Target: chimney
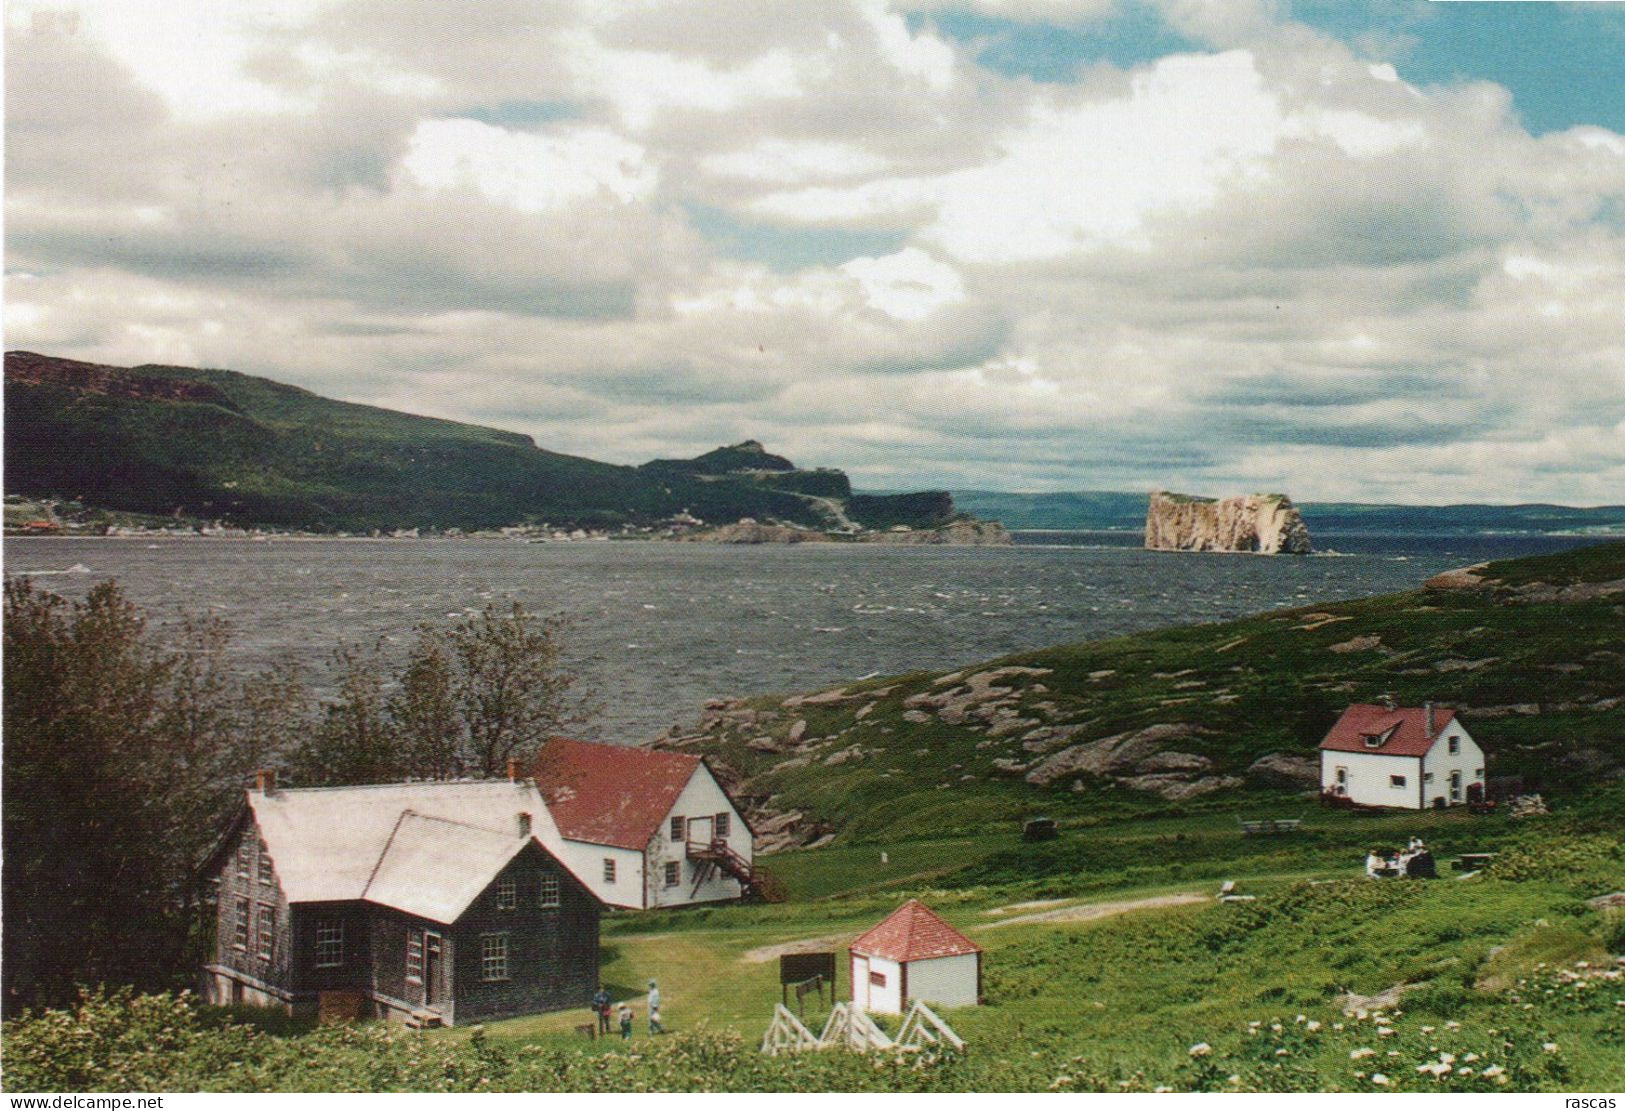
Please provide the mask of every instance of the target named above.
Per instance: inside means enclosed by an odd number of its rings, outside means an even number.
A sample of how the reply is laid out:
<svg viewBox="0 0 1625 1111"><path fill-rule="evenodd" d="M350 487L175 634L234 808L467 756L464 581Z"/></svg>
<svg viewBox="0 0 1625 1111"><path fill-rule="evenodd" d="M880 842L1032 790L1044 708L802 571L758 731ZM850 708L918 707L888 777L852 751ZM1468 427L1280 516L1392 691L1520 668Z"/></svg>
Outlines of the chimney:
<svg viewBox="0 0 1625 1111"><path fill-rule="evenodd" d="M517 816L518 835L522 838L530 838L532 831L532 817L530 813L526 812L520 812Z"/></svg>
<svg viewBox="0 0 1625 1111"><path fill-rule="evenodd" d="M1434 737L1436 732L1435 717L1435 704L1431 701L1424 702L1425 717L1426 739L1430 740Z"/></svg>
<svg viewBox="0 0 1625 1111"><path fill-rule="evenodd" d="M1397 709L1397 704L1394 696L1390 693L1386 693L1379 697L1379 701L1388 711L1393 711Z"/></svg>
<svg viewBox="0 0 1625 1111"><path fill-rule="evenodd" d="M257 770L255 774L255 791L268 796L276 794L276 770L268 768Z"/></svg>
<svg viewBox="0 0 1625 1111"><path fill-rule="evenodd" d="M507 778L512 782L518 782L521 777L521 762L519 758L510 756L506 762Z"/></svg>

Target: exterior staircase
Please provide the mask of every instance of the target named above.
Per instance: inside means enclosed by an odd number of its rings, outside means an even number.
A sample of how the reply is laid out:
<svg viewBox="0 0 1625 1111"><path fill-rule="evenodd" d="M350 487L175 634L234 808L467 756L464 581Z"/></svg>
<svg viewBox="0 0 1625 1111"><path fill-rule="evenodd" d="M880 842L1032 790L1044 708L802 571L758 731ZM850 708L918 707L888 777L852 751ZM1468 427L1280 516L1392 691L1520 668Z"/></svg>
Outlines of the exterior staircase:
<svg viewBox="0 0 1625 1111"><path fill-rule="evenodd" d="M688 841L685 852L689 859L697 862L696 878L692 894L696 893L718 870L737 880L741 884L743 896L748 897L759 892L763 885L764 875L742 856L731 848L725 839L715 838L707 842Z"/></svg>

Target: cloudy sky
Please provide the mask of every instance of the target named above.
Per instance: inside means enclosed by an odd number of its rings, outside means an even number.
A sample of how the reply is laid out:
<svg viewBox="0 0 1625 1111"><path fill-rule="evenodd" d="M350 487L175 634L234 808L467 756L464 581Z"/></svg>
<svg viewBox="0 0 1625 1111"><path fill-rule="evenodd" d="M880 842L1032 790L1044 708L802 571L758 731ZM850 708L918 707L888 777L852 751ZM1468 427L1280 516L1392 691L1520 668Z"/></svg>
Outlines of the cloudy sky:
<svg viewBox="0 0 1625 1111"><path fill-rule="evenodd" d="M526 431L544 446L627 463L755 436L806 465L842 465L866 488L1288 490L1302 500L1621 502L1625 483L1625 5L1323 0L791 0L93 0L78 7L13 0L6 7L6 345L97 361L222 366L290 381L333 396Z"/></svg>

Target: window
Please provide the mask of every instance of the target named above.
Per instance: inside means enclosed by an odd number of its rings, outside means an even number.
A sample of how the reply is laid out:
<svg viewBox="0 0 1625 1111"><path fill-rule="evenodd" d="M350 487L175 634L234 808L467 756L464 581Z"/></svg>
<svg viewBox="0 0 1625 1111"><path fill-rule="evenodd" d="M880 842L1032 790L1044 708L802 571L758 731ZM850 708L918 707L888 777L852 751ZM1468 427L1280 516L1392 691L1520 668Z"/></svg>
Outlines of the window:
<svg viewBox="0 0 1625 1111"><path fill-rule="evenodd" d="M482 979L486 981L508 980L508 945L509 935L505 933L481 935L481 961Z"/></svg>
<svg viewBox="0 0 1625 1111"><path fill-rule="evenodd" d="M517 905L517 882L512 878L499 880L496 886L496 904L498 910L513 910Z"/></svg>
<svg viewBox="0 0 1625 1111"><path fill-rule="evenodd" d="M344 923L342 919L328 918L318 920L315 932L315 967L338 967L344 964Z"/></svg>
<svg viewBox="0 0 1625 1111"><path fill-rule="evenodd" d="M422 983L424 960L424 952L423 935L418 930L412 930L407 934L405 977L408 982L415 983Z"/></svg>
<svg viewBox="0 0 1625 1111"><path fill-rule="evenodd" d="M1423 782L1428 783L1432 782L1434 778L1434 773L1429 772L1423 774Z"/></svg>
<svg viewBox="0 0 1625 1111"><path fill-rule="evenodd" d="M612 884L616 882L616 861L612 858L603 858L603 883Z"/></svg>
<svg viewBox="0 0 1625 1111"><path fill-rule="evenodd" d="M1378 747L1382 744L1382 739L1381 735L1370 734L1363 737L1364 741L1367 747L1374 748Z"/></svg>
<svg viewBox="0 0 1625 1111"><path fill-rule="evenodd" d="M1460 753L1460 738L1457 736L1451 736L1448 740L1448 752L1452 755L1456 755Z"/></svg>
<svg viewBox="0 0 1625 1111"><path fill-rule="evenodd" d="M669 862L664 865L665 873L665 886L670 887L677 887L680 881L680 864L677 862Z"/></svg>
<svg viewBox="0 0 1625 1111"><path fill-rule="evenodd" d="M728 837L730 832L730 813L724 812L715 815L713 830L714 837L720 839Z"/></svg>
<svg viewBox="0 0 1625 1111"><path fill-rule="evenodd" d="M680 816L675 816L670 819L670 840L674 842L681 842L685 840L685 819Z"/></svg>
<svg viewBox="0 0 1625 1111"><path fill-rule="evenodd" d="M1390 775L1390 784L1392 788L1403 788L1406 786L1407 778L1401 775Z"/></svg>
<svg viewBox="0 0 1625 1111"><path fill-rule="evenodd" d="M872 971L869 974L869 983L873 986L882 988L886 987L887 981L885 974L880 972Z"/></svg>
<svg viewBox="0 0 1625 1111"><path fill-rule="evenodd" d="M274 885L274 872L271 858L265 845L261 842L258 853L258 879L261 884L269 886Z"/></svg>
<svg viewBox="0 0 1625 1111"><path fill-rule="evenodd" d="M1475 776L1480 779L1484 778L1485 774L1485 770L1482 768L1478 768L1480 769L1476 769Z"/></svg>
<svg viewBox="0 0 1625 1111"><path fill-rule="evenodd" d="M272 960L276 925L276 911L274 906L261 904L258 909L257 934L257 954L260 959L267 961Z"/></svg>
<svg viewBox="0 0 1625 1111"><path fill-rule="evenodd" d="M541 907L548 908L561 906L561 885L559 877L552 873L542 873L539 878L539 893L538 902Z"/></svg>
<svg viewBox="0 0 1625 1111"><path fill-rule="evenodd" d="M250 935L250 922L252 910L250 900L246 898L239 898L237 902L237 913L234 925L234 935L233 942L234 948L246 951L248 947Z"/></svg>
<svg viewBox="0 0 1625 1111"><path fill-rule="evenodd" d="M252 875L252 866L255 855L256 840L254 831L251 827L246 829L237 849L236 862L236 872L238 877L246 879Z"/></svg>

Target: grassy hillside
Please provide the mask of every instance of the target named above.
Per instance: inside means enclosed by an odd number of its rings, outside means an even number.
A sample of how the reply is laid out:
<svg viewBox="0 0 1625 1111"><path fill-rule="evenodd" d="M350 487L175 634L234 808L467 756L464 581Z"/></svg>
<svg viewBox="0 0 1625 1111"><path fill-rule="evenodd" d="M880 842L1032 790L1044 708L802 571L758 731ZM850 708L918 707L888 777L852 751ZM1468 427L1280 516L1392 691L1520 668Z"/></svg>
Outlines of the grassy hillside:
<svg viewBox="0 0 1625 1111"><path fill-rule="evenodd" d="M781 483L724 473L743 454L777 467L777 457L722 448L685 467L678 460L650 469L617 466L539 449L524 435L323 398L306 390L230 371L148 365L126 370L14 351L6 355L6 479L8 492L69 499L97 508L226 520L240 524L347 530L406 527L474 529L530 523L601 526L659 521L684 511L717 524L748 517L820 527L830 524L829 508L806 494L848 489L840 472L788 472Z"/></svg>
<svg viewBox="0 0 1625 1111"><path fill-rule="evenodd" d="M584 1009L420 1035L373 1026L292 1034L285 1018L199 1009L168 996L133 1001L94 995L78 1008L8 1023L3 1044L8 1086L14 1090L975 1091L1375 1091L1618 1090L1625 1080L1620 1009L1625 983L1614 955L1625 947L1625 919L1585 900L1625 885L1625 848L1611 819L1624 801L1616 789L1579 808L1519 823L1454 814L1419 814L1403 826L1384 816L1333 815L1336 840L1308 851L1293 867L1231 872L1252 902L1215 903L1215 883L1178 875L1178 861L1141 846L1142 869L1162 872L1152 883L1103 860L1051 878L1038 903L1031 886L955 872L811 902L618 915L605 920L602 977L615 999L630 999L639 1017L634 1041L586 1042L572 1031ZM945 1012L970 1047L962 1054L762 1056L755 1046L779 998L776 955L789 943L840 949L909 894L919 895L985 948L984 1006ZM1502 853L1491 870L1463 883L1360 880L1357 828L1367 836L1419 832L1438 845L1452 829ZM1099 840L1144 839L1133 821L1063 835L1056 852ZM668 1038L647 1037L642 993L649 977L661 983ZM806 887L815 860L843 855L812 851L778 861L793 889ZM878 853L843 860L846 886L876 870ZM1234 844L1235 832L1185 819L1182 832ZM825 1008L810 998L807 1022L817 1031Z"/></svg>
<svg viewBox="0 0 1625 1111"><path fill-rule="evenodd" d="M1456 708L1489 755L1490 776L1522 776L1531 788L1560 793L1620 777L1625 764L1625 544L1613 544L1490 565L1477 588L1433 589L1271 613L1221 624L1176 628L1019 654L946 675L924 673L870 681L812 695L745 699L708 710L697 733L667 743L709 755L758 806L756 822L772 836L789 829L797 842L831 834L846 842L971 831L1041 813L1078 823L1127 814L1231 808L1240 800L1263 814L1299 813L1319 741L1345 705L1389 694L1412 706L1430 699Z"/></svg>

